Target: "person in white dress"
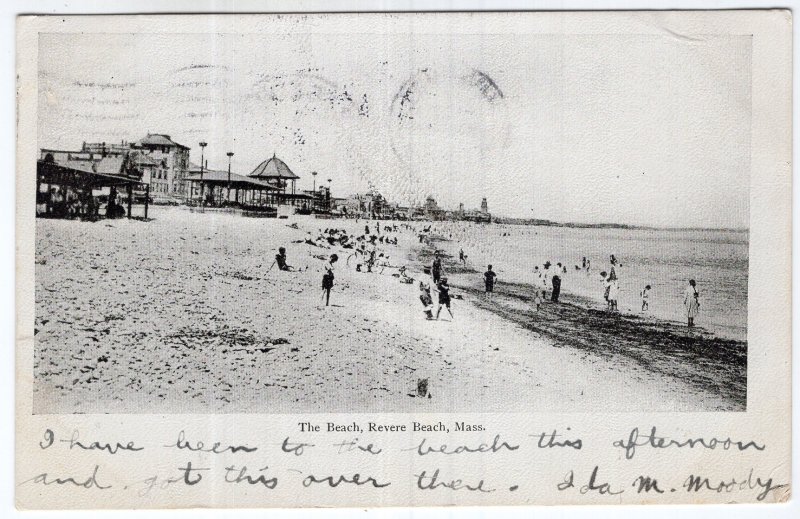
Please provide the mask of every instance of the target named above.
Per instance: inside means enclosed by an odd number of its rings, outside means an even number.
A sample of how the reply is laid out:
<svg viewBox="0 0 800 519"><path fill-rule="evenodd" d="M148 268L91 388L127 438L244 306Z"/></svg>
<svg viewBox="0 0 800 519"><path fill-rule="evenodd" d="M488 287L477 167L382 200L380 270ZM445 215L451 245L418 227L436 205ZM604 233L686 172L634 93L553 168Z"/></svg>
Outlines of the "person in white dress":
<svg viewBox="0 0 800 519"><path fill-rule="evenodd" d="M609 309L613 312L618 312L618 308L619 286L617 278L609 280L608 299Z"/></svg>
<svg viewBox="0 0 800 519"><path fill-rule="evenodd" d="M683 301L686 314L688 327L694 327L694 320L699 312L699 294L696 287L696 283L694 279L691 279L684 292L684 301Z"/></svg>

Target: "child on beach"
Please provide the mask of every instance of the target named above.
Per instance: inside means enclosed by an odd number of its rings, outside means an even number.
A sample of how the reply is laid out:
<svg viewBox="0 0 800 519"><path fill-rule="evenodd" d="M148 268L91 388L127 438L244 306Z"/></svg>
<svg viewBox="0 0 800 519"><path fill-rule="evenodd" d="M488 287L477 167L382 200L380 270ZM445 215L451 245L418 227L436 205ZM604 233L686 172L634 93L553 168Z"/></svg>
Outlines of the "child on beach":
<svg viewBox="0 0 800 519"><path fill-rule="evenodd" d="M485 289L486 292L489 293L493 292L494 285L496 276L496 273L492 270L492 266L490 263L487 267L487 271L484 273Z"/></svg>
<svg viewBox="0 0 800 519"><path fill-rule="evenodd" d="M398 276L401 283L409 284L413 283L413 278L412 278L406 274L406 270L407 270L405 266L400 266Z"/></svg>
<svg viewBox="0 0 800 519"><path fill-rule="evenodd" d="M376 260L376 256L377 250L375 246L372 246L368 252L366 264L368 273L371 273Z"/></svg>
<svg viewBox="0 0 800 519"><path fill-rule="evenodd" d="M533 302L535 306L535 310L538 312L542 303L542 298L543 292L537 283L534 287Z"/></svg>
<svg viewBox="0 0 800 519"><path fill-rule="evenodd" d="M427 320L433 319L432 311L433 303L429 287L424 283L421 280L419 284L420 292L420 300L423 306L425 315Z"/></svg>
<svg viewBox="0 0 800 519"><path fill-rule="evenodd" d="M295 269L286 263L286 249L283 247L279 247L279 253L275 257L274 263L270 266L269 271L276 263L280 271L292 271Z"/></svg>
<svg viewBox="0 0 800 519"><path fill-rule="evenodd" d="M534 284L536 288L538 293L540 293L542 298L546 298L546 285L545 274L540 270L538 264L534 269Z"/></svg>
<svg viewBox="0 0 800 519"><path fill-rule="evenodd" d="M450 305L450 297L449 292L450 288L447 282L447 278L443 277L437 285L438 293L438 306L436 316L437 321L442 307L445 306L450 314L452 320L454 317Z"/></svg>
<svg viewBox="0 0 800 519"><path fill-rule="evenodd" d="M649 309L649 293L652 287L648 284L641 292L642 305L641 310L643 313Z"/></svg>
<svg viewBox="0 0 800 519"><path fill-rule="evenodd" d="M329 306L330 292L333 286L334 276L334 266L338 259L338 254L332 254L329 260L324 267L325 271L322 281L323 297L325 297L326 302L326 306Z"/></svg>
<svg viewBox="0 0 800 519"><path fill-rule="evenodd" d="M609 275L608 300L609 310L613 312L618 312L618 303L619 287L618 282L616 278L612 279Z"/></svg>

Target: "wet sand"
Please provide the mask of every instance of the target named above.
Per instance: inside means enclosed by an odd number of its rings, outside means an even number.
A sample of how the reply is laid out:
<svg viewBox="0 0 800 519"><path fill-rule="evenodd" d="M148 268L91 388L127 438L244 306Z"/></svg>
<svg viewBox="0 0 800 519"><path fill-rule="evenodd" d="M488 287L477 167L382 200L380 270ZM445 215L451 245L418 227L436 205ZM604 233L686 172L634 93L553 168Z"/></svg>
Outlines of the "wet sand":
<svg viewBox="0 0 800 519"><path fill-rule="evenodd" d="M649 371L677 378L702 390L719 394L731 402L736 410L746 410L747 346L744 342L718 338L699 330L634 315L626 315L588 307L589 302L567 294L560 297L558 305L545 301L537 312L534 308L531 299L532 286L499 282L493 293L487 296L480 288L465 286L456 287L475 296L474 302L478 307L492 312L518 324L547 339L556 347L574 348L619 363L631 361Z"/></svg>
<svg viewBox="0 0 800 519"><path fill-rule="evenodd" d="M330 226L362 231L366 222L293 217L289 220L253 219L227 214L195 214L180 208L154 208L150 222L120 220L93 222L37 220L34 413L329 412L445 412L743 410L746 348L708 338L683 340L677 330L633 318L610 319L574 304L550 305L533 317L523 286L501 284L490 300L479 292L480 274L452 272L453 292L464 297L453 301L454 320L425 321L416 285L401 284L392 274L397 269L387 267L382 273L359 273L345 263L350 250L320 248L298 242L307 232ZM424 278L416 258L426 256L412 231L400 231L398 245L383 246L391 265L408 264L413 278ZM334 251L341 257L329 308L323 307L320 290L323 259ZM290 264L303 268L301 272L268 271L279 246L286 246ZM422 396L416 389L425 380L429 390Z"/></svg>

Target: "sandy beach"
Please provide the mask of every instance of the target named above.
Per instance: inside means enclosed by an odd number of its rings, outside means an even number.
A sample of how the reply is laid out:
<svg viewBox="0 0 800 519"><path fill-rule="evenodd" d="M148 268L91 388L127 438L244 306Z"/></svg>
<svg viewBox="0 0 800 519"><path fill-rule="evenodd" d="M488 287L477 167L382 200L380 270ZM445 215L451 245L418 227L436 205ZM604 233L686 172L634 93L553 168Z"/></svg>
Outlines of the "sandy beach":
<svg viewBox="0 0 800 519"><path fill-rule="evenodd" d="M430 251L410 229L397 232L398 245L380 245L391 266L373 273L359 272L345 260L352 251L297 243L308 232L331 226L354 232L375 221L325 220L296 215L287 220L247 218L228 213L193 213L184 208L151 208L152 221L121 220L81 221L37 218L34 413L200 413L383 412L678 411L745 410L746 344L697 331L690 335L673 324L627 316L611 318L566 294L564 304L545 304L539 313L532 312L525 286L505 279L489 297L481 292L482 276L474 265L459 270L448 260L446 264L454 294L464 298L453 300L454 320L444 312L440 321L425 320L415 284L400 284L394 267L406 265L412 278L426 278L421 267ZM321 282L324 260L335 251L340 257L329 308L322 302ZM287 248L288 263L303 270L297 272L268 270L280 245ZM416 389L426 379L428 392L423 397Z"/></svg>

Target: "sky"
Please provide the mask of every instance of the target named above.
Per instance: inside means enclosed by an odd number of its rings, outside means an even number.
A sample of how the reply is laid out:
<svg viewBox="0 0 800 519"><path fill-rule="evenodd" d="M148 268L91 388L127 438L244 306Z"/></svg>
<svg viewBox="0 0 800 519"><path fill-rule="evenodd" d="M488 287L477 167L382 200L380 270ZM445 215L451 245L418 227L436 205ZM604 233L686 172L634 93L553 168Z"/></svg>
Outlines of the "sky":
<svg viewBox="0 0 800 519"><path fill-rule="evenodd" d="M234 151L232 171L245 175L274 153L301 177L297 188L310 189L314 170L317 185L330 179L335 197L373 188L402 205L419 203L431 194L444 208L478 208L483 196L494 214L568 222L690 227L749 228L750 138L750 38L741 36L679 39L661 35L309 34L300 32L289 34L41 34L39 49L39 147L78 150L83 142L135 141L148 133L165 133L190 148L193 162L200 163L199 141L206 141L205 157L211 168L226 169L228 151Z"/></svg>

